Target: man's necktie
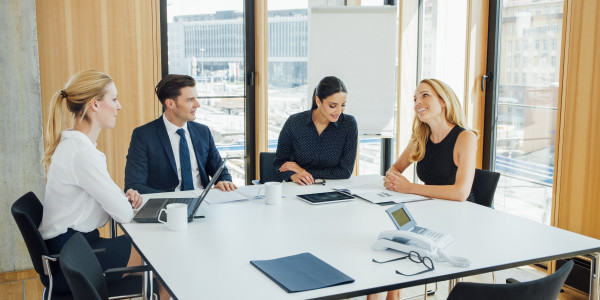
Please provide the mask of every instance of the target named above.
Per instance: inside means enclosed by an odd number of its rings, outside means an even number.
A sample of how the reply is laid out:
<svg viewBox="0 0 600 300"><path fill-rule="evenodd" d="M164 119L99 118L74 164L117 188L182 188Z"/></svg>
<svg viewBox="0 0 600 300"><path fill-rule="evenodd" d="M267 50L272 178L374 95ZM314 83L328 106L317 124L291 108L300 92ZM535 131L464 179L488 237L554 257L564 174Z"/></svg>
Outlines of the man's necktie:
<svg viewBox="0 0 600 300"><path fill-rule="evenodd" d="M186 138L184 129L180 128L176 132L180 137L179 149L180 153L181 182L181 191L190 190L194 190L193 179L191 169L191 164L189 150Z"/></svg>

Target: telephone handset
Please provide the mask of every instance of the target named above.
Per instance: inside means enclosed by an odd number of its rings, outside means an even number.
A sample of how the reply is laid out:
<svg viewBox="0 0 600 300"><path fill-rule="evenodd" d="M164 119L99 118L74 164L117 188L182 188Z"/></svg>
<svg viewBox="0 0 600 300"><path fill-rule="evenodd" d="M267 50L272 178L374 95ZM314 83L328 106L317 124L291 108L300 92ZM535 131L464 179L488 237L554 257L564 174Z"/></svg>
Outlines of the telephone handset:
<svg viewBox="0 0 600 300"><path fill-rule="evenodd" d="M393 249L407 254L411 251L414 251L418 253L422 256L426 256L437 262L443 262L445 261L457 267L470 267L470 261L464 257L447 256L441 249L444 245L424 235L409 231L401 230L390 230L381 232L377 241L372 245L372 249L379 250Z"/></svg>
<svg viewBox="0 0 600 300"><path fill-rule="evenodd" d="M402 230L390 230L381 232L379 235L378 241L371 246L375 250L381 250L392 249L406 253L413 251L417 252L423 256L436 256L439 246L437 242L426 236L413 232Z"/></svg>

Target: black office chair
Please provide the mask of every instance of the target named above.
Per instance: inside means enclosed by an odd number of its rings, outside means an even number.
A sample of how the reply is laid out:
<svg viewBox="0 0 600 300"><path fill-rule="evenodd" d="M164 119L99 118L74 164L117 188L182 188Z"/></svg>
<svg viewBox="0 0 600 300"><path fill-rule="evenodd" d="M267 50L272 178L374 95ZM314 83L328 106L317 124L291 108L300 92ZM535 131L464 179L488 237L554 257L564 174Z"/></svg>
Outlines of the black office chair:
<svg viewBox="0 0 600 300"><path fill-rule="evenodd" d="M473 183L471 191L474 199L469 199L474 203L482 205L488 207L493 208L493 204L494 196L500 176L500 173L495 172L486 170L476 169Z"/></svg>
<svg viewBox="0 0 600 300"><path fill-rule="evenodd" d="M45 299L73 299L70 294L60 294L52 291L53 282L52 271L59 267L55 262L57 261L57 255L51 255L38 229L42 219L43 211L43 206L39 200L33 192L28 192L14 203L11 208L11 212L21 233L27 247L34 269L39 275L41 280L45 287L42 297Z"/></svg>
<svg viewBox="0 0 600 300"><path fill-rule="evenodd" d="M561 288L570 272L574 264L571 259L553 274L537 280L526 282L507 284L494 284L466 283L462 282L457 284L448 296L447 300L466 300L475 299L498 300L504 299L519 300L556 300Z"/></svg>
<svg viewBox="0 0 600 300"><path fill-rule="evenodd" d="M42 219L43 211L43 207L36 195L32 192L29 192L18 199L11 207L11 212L21 233L26 245L35 271L39 274L41 282L45 287L43 292L42 299L47 300L73 300L72 294L58 293L52 290L53 284L56 279L51 275L56 273L60 267L58 263L59 254L50 254L48 249L38 229ZM137 285L130 287L125 291L119 288L110 286L110 295L123 295L128 294L132 291L136 292L141 290L141 276L134 276L139 278Z"/></svg>
<svg viewBox="0 0 600 300"><path fill-rule="evenodd" d="M111 290L120 290L124 296L109 297L109 290L104 276L110 273L122 273L120 274L149 271L149 266L129 267L110 269L103 272L100 264L92 249L81 233L75 233L63 247L60 254L60 266L72 292L75 299L95 299L99 300L141 297L142 293L131 293L131 287L137 287L139 292L141 292L141 280L140 276L125 276L119 281L111 285ZM158 297L156 293L154 297Z"/></svg>
<svg viewBox="0 0 600 300"><path fill-rule="evenodd" d="M266 182L276 181L280 181L275 169L274 162L277 153L271 152L261 152L259 158L259 179L260 184L264 184Z"/></svg>

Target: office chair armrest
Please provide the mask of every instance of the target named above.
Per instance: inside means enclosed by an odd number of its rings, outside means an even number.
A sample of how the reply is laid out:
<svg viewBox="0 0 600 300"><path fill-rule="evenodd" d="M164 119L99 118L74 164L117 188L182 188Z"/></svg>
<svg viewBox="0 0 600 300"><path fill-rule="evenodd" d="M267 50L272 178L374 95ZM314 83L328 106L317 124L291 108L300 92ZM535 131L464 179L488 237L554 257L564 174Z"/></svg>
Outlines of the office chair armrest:
<svg viewBox="0 0 600 300"><path fill-rule="evenodd" d="M132 273L143 272L152 271L152 270L149 265L145 265L143 266L126 267L118 268L114 268L108 269L104 271L104 274L125 273Z"/></svg>

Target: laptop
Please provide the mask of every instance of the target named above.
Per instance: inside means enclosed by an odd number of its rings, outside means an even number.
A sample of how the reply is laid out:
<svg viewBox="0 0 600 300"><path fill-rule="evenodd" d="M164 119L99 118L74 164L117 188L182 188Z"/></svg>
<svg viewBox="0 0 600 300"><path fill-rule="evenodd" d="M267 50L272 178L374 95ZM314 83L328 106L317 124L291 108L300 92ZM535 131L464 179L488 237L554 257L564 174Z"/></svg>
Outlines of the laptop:
<svg viewBox="0 0 600 300"><path fill-rule="evenodd" d="M443 248L449 244L453 241L452 235L444 233L437 232L426 228L417 226L417 222L407 209L404 203L401 203L385 210L398 230L410 231L427 237L434 240L438 245L439 248Z"/></svg>
<svg viewBox="0 0 600 300"><path fill-rule="evenodd" d="M228 156L224 158L222 163L200 195L199 197L187 198L157 198L149 199L145 204L138 212L133 219L135 221L139 223L158 223L158 215L161 209L165 208L167 204L176 203L186 203L188 206L188 222L193 221L196 212L208 193L214 185L225 167L225 164L228 159ZM166 221L166 213L161 216L161 221Z"/></svg>
<svg viewBox="0 0 600 300"><path fill-rule="evenodd" d="M311 204L317 204L334 203L348 201L355 199L353 197L338 191L334 191L332 192L327 192L307 194L296 195L300 199Z"/></svg>

